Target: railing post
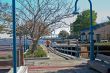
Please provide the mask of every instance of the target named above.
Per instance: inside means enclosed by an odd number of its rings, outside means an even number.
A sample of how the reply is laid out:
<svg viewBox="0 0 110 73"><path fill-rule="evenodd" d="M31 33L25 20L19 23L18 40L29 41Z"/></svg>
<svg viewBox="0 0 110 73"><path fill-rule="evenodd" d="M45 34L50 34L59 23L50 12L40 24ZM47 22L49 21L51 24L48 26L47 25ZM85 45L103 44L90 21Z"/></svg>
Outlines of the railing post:
<svg viewBox="0 0 110 73"><path fill-rule="evenodd" d="M71 46L71 57L72 55L72 50L73 50Z"/></svg>

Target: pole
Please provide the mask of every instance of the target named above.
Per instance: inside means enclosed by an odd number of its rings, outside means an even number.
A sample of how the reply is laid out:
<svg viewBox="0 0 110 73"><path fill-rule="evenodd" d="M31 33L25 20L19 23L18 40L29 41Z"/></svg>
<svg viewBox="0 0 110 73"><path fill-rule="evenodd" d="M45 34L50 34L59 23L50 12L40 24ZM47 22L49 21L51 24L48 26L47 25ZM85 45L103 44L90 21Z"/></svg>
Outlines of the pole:
<svg viewBox="0 0 110 73"><path fill-rule="evenodd" d="M17 73L16 66L17 68L17 61L16 48L16 24L15 11L15 0L12 0L12 11L13 23L13 73Z"/></svg>
<svg viewBox="0 0 110 73"><path fill-rule="evenodd" d="M90 4L90 60L93 61L95 59L94 54L94 45L93 34L94 36L93 30L93 26L92 22L93 24L92 11L92 4L91 0L88 0ZM78 0L76 0L75 5L75 10L74 14L77 14L77 6Z"/></svg>
<svg viewBox="0 0 110 73"><path fill-rule="evenodd" d="M88 0L90 4L90 59L92 62L95 58L94 57L94 43L93 34L94 36L93 30L93 26L92 22L93 24L92 11L92 4L91 0Z"/></svg>
<svg viewBox="0 0 110 73"><path fill-rule="evenodd" d="M76 0L75 3L75 10L73 11L77 12L77 6L78 0Z"/></svg>

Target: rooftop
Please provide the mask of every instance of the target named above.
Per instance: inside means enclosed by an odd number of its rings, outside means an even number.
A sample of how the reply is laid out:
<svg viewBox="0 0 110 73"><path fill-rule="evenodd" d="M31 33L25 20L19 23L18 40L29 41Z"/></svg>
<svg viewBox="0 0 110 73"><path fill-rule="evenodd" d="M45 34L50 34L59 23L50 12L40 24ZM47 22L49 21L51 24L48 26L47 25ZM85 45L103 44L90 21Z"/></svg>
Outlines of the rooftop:
<svg viewBox="0 0 110 73"><path fill-rule="evenodd" d="M102 22L104 23L97 24L94 26L93 27L94 31L95 30L99 28L103 27L109 24L110 24L109 22ZM83 32L90 30L90 28L86 28L82 30L80 31Z"/></svg>

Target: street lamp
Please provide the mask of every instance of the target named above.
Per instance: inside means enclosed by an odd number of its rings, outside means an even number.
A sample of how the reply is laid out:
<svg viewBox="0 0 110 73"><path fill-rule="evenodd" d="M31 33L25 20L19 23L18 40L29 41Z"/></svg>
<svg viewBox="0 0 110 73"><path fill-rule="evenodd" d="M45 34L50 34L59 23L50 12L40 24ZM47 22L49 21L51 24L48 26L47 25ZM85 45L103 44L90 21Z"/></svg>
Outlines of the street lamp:
<svg viewBox="0 0 110 73"><path fill-rule="evenodd" d="M92 4L91 0L88 0L90 4L90 60L93 61L95 59L94 54L94 46L93 33L93 26L92 22L93 24L92 11ZM74 14L79 14L77 11L77 4L78 0L76 0L75 5L75 9L73 13Z"/></svg>
<svg viewBox="0 0 110 73"><path fill-rule="evenodd" d="M13 24L13 73L17 73L16 66L17 68L17 58L16 55L17 57L16 53L17 55L16 50L16 23L15 10L15 0L12 0L12 12Z"/></svg>
<svg viewBox="0 0 110 73"><path fill-rule="evenodd" d="M80 13L78 12L77 11L77 4L78 0L76 0L75 5L75 9L73 13L74 14L76 15Z"/></svg>

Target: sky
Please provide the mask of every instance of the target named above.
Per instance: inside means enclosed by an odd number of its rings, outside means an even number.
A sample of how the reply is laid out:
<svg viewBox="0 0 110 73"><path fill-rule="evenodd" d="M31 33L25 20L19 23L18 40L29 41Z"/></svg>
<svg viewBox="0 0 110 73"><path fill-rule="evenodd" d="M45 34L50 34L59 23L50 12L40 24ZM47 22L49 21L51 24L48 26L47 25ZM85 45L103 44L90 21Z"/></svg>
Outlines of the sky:
<svg viewBox="0 0 110 73"><path fill-rule="evenodd" d="M110 16L110 0L91 0L93 5L93 11L94 9L97 13L97 18L96 22L99 23L105 22L108 21L107 16ZM79 12L81 12L85 10L90 8L90 4L89 4L88 0L79 0L78 3ZM72 18L70 18L65 21L69 24L72 23L75 19L76 17ZM70 30L70 28L68 27L66 28L61 28L56 31L56 35L60 30L65 30L69 32ZM72 1L75 2L75 0Z"/></svg>
<svg viewBox="0 0 110 73"><path fill-rule="evenodd" d="M91 0L93 5L93 10L95 10L96 11L98 15L96 16L98 16L97 21L97 23L101 23L102 22L107 21L107 18L105 17L110 16L110 0ZM89 9L89 4L88 0L79 0L78 4L78 8L79 7L81 11L84 10Z"/></svg>
<svg viewBox="0 0 110 73"><path fill-rule="evenodd" d="M99 23L106 22L108 20L107 17L108 16L110 16L110 0L91 0L93 5L93 11L94 9L97 13L97 18L96 22ZM84 11L84 10L89 9L89 4L88 0L79 0L78 3L79 12ZM73 18L69 18L64 21L69 24L73 22L74 21L76 17L71 17ZM61 28L57 30L56 31L57 34L60 30L67 30L69 33L69 27L65 28ZM11 3L12 0L0 0L1 1L7 2ZM73 5L75 1L76 0L73 0ZM74 10L74 9L73 8L73 10Z"/></svg>

